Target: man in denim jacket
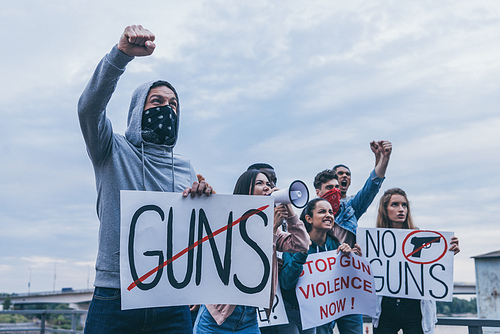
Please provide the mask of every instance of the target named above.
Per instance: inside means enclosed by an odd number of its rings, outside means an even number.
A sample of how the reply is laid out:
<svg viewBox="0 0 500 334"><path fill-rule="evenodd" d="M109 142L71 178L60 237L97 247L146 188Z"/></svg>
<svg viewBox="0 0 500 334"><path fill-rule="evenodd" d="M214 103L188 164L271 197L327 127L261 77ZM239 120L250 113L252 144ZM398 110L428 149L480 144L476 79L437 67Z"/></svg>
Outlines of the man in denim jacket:
<svg viewBox="0 0 500 334"><path fill-rule="evenodd" d="M358 221L371 204L378 192L385 177L385 173L387 168L392 150L392 144L388 141L371 141L370 146L376 158L374 170L370 174L362 189L358 191L356 195L347 197L347 191L351 182L351 174L349 169L344 165L337 165L332 169L337 173L341 195L341 202L340 209L335 219L334 235L338 238L341 243L346 241L352 248L354 246Z"/></svg>
<svg viewBox="0 0 500 334"><path fill-rule="evenodd" d="M336 165L332 170L336 172L338 179L341 196L339 210L335 217L335 223L333 229L334 236L342 243L347 243L352 248L356 248L356 233L359 219L366 211L371 204L378 192L385 177L386 171L392 150L392 144L388 141L372 141L370 144L371 149L375 156L375 168L370 174L362 189L357 192L356 195L347 197L347 189L349 188L351 180L351 174L349 168L344 165ZM363 326L362 315L347 315L336 320L340 334L358 334L363 332ZM335 325L335 321L316 328L316 334L331 334ZM322 184L315 185L319 197L323 196Z"/></svg>

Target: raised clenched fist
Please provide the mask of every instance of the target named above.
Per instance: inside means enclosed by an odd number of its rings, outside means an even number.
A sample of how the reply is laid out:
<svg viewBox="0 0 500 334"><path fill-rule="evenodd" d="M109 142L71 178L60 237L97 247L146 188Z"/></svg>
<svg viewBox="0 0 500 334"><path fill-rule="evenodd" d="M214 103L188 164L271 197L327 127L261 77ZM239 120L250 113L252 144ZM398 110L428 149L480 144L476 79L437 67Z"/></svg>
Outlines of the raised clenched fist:
<svg viewBox="0 0 500 334"><path fill-rule="evenodd" d="M154 42L155 38L155 35L147 29L144 28L140 25L132 25L126 27L118 43L118 49L123 52L129 56L148 56L152 54L156 46Z"/></svg>

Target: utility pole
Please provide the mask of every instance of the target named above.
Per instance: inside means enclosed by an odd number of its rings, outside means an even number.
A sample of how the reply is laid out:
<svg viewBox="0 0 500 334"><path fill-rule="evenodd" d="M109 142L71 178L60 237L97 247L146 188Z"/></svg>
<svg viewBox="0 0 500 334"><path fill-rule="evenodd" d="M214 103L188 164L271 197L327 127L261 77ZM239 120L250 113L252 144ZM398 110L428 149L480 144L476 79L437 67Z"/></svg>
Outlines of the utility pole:
<svg viewBox="0 0 500 334"><path fill-rule="evenodd" d="M29 275L28 290L28 295L30 295L31 280L32 276L32 270L30 265L29 268Z"/></svg>
<svg viewBox="0 0 500 334"><path fill-rule="evenodd" d="M57 259L55 262L54 268L54 272L53 287L53 292L55 292L56 275L57 265Z"/></svg>

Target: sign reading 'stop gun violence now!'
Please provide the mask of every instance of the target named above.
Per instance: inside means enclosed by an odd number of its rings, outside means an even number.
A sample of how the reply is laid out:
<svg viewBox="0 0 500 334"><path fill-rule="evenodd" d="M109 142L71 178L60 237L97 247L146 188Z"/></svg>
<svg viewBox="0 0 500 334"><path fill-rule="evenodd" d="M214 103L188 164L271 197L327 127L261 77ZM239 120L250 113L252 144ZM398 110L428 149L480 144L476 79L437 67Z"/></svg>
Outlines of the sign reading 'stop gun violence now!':
<svg viewBox="0 0 500 334"><path fill-rule="evenodd" d="M272 266L272 257L273 199L265 196L221 195L202 196L196 198L184 197L179 193L132 191L121 191L120 273L122 309L198 304L233 304L268 307L270 292L270 281Z"/></svg>
<svg viewBox="0 0 500 334"><path fill-rule="evenodd" d="M453 252L449 251L452 232L443 232L426 230L358 228L357 235L357 242L363 250L363 256L369 260L374 273L377 295L418 299L431 299L443 301L451 301L453 292Z"/></svg>
<svg viewBox="0 0 500 334"><path fill-rule="evenodd" d="M351 314L365 314L371 316L375 316L377 300L374 287L373 274L369 264L366 260L353 253L337 253L337 251L327 251L308 255L301 275L298 280L295 291L299 303L302 328L307 329L328 323L340 317Z"/></svg>

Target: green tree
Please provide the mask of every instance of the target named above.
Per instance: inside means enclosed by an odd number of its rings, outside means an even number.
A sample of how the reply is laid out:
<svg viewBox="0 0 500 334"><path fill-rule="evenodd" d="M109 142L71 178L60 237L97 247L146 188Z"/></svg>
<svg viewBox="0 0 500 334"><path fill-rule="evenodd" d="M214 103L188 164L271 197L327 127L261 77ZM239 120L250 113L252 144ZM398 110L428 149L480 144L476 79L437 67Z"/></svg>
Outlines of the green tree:
<svg viewBox="0 0 500 334"><path fill-rule="evenodd" d="M472 298L471 300L467 300L454 297L452 302L437 302L437 313L446 315L459 314L463 314L468 313L477 314L477 303L476 298Z"/></svg>
<svg viewBox="0 0 500 334"><path fill-rule="evenodd" d="M0 314L0 323L12 323L23 322L27 322L30 320L24 316L20 314Z"/></svg>
<svg viewBox="0 0 500 334"><path fill-rule="evenodd" d="M4 300L2 306L4 311L5 310L9 310L11 306L11 300L10 295L6 295L6 298Z"/></svg>

